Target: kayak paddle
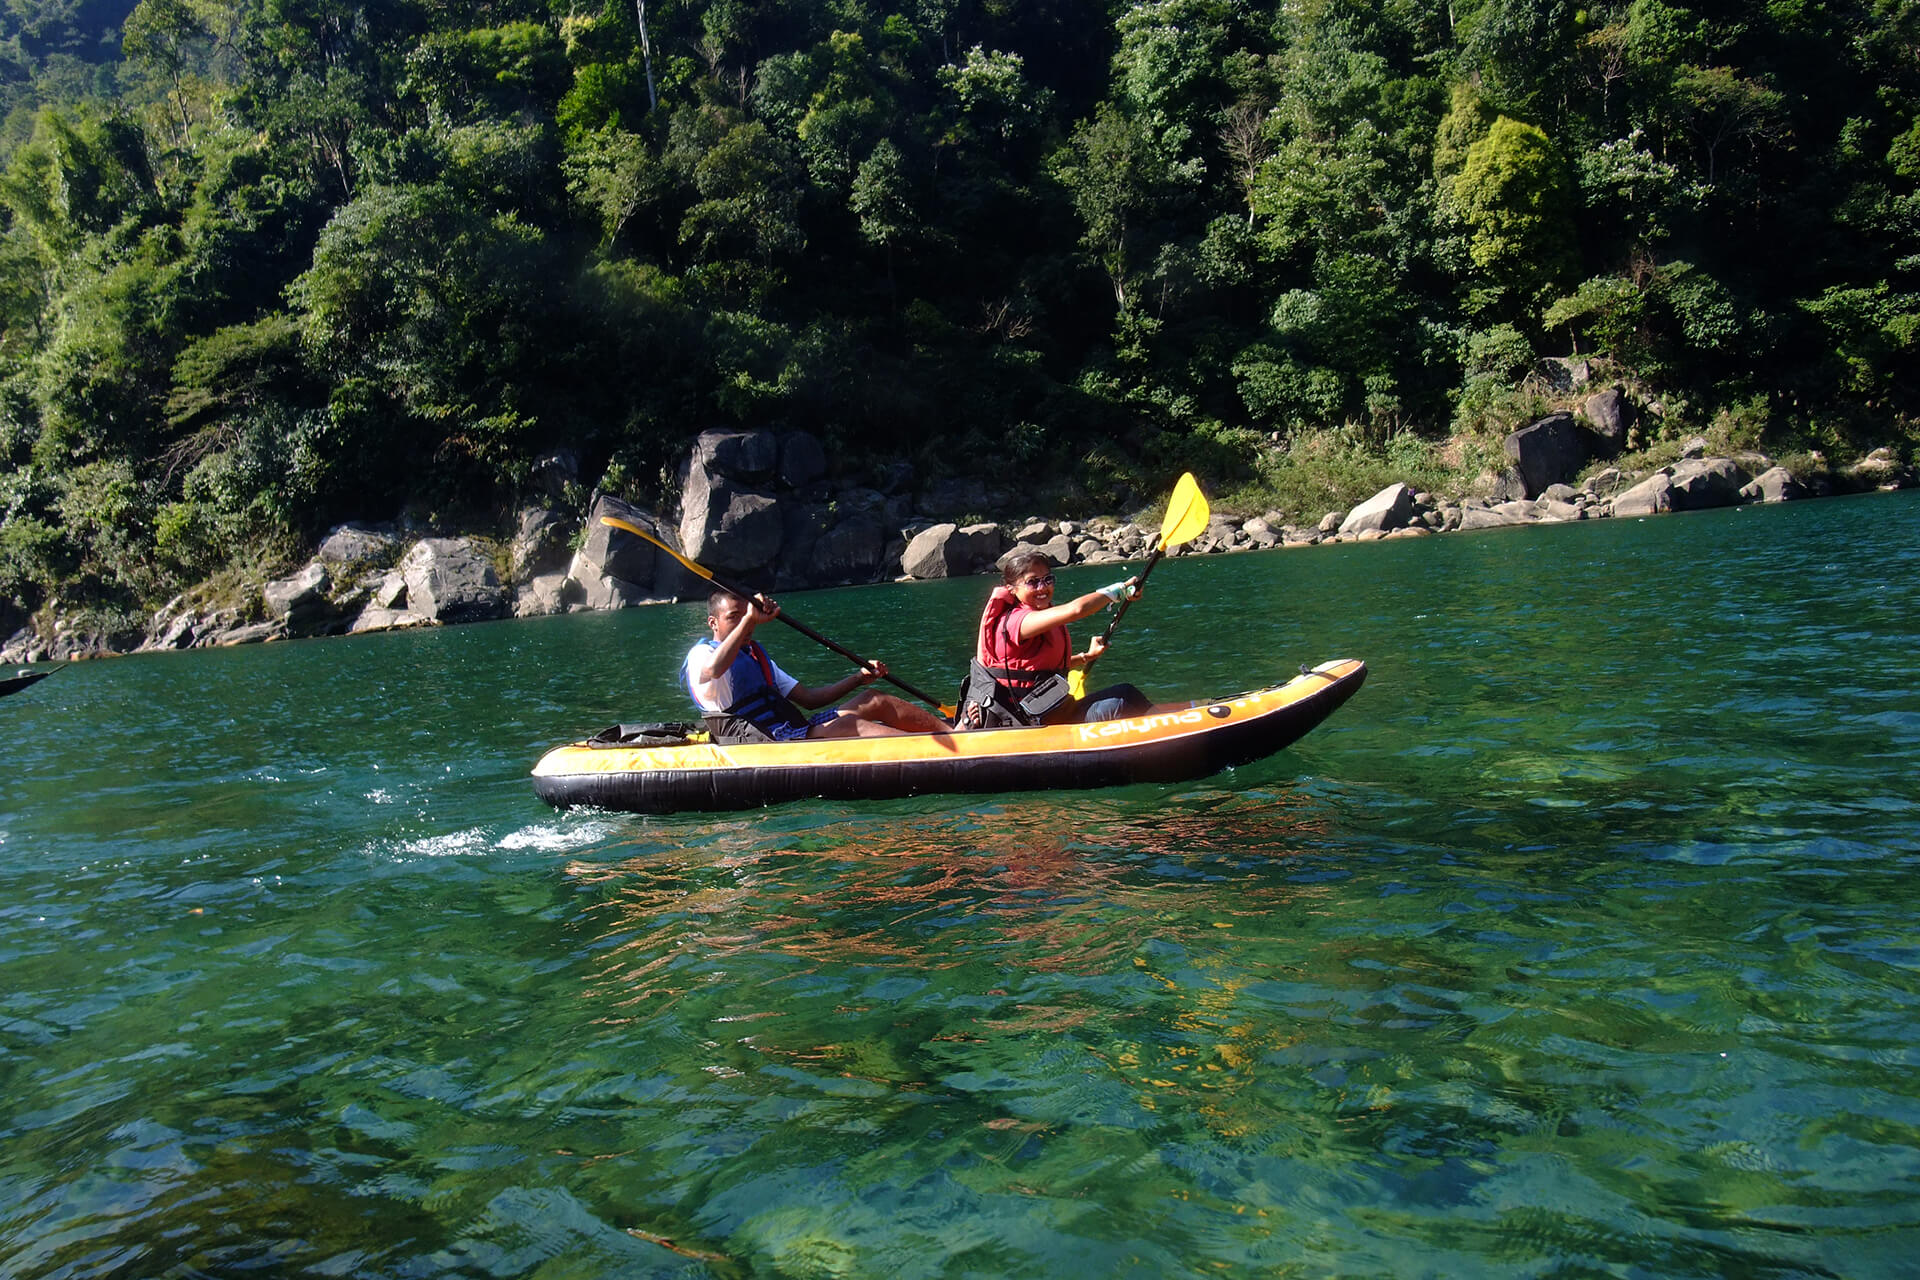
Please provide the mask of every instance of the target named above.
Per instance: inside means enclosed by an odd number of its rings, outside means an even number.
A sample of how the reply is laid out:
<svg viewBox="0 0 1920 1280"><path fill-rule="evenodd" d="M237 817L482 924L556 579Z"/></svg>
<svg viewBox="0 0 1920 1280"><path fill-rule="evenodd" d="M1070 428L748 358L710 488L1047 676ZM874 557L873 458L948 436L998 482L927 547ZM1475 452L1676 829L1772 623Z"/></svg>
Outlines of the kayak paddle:
<svg viewBox="0 0 1920 1280"><path fill-rule="evenodd" d="M1207 528L1211 514L1209 505L1191 472L1180 476L1169 500L1157 544L1139 575L1134 593L1123 597L1100 639L1103 646L1109 640L1132 602L1167 549L1190 542ZM1077 699L1086 695L1086 673L1094 663L1092 658L1085 665L1072 671L1069 676L1069 693Z"/></svg>
<svg viewBox="0 0 1920 1280"><path fill-rule="evenodd" d="M688 570L716 587L751 603L756 594L717 577L712 571L685 556L642 528L619 517L603 515L600 521L605 525L636 535L671 556ZM784 609L776 615L778 620L870 672L873 664L857 654L788 615ZM954 707L942 704L936 699L889 673L879 677L934 708L944 717L951 719L955 711Z"/></svg>

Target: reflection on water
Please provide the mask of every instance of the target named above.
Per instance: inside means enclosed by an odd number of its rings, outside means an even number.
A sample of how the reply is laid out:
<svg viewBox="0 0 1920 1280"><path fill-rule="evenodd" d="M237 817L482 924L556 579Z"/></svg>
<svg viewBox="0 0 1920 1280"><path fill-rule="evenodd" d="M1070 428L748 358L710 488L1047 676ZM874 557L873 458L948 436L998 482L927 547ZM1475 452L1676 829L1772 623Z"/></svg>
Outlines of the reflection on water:
<svg viewBox="0 0 1920 1280"><path fill-rule="evenodd" d="M1354 1275L1904 1276L1920 1237L1920 945L1915 939L1920 696L1913 688L1920 505L1909 497L1174 564L1124 652L1154 688L1193 694L1258 684L1248 653L1290 666L1352 652L1371 661L1367 690L1293 750L1199 784L988 800L948 797L667 818L545 811L525 778L540 748L602 722L675 714L670 673L655 683L639 655L685 649L693 608L102 663L8 701L12 770L0 772L0 1274L23 1279L138 1276L811 1277ZM925 634L929 653L966 650L973 583L817 594L807 616L833 634ZM1214 601L1234 598L1246 649L1221 650Z"/></svg>

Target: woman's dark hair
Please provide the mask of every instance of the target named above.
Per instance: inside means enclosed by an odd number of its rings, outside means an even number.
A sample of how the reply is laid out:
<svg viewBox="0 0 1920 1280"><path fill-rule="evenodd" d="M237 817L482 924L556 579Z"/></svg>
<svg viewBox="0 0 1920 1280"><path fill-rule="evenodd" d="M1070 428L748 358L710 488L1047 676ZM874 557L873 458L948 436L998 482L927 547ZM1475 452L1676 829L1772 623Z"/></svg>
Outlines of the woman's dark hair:
<svg viewBox="0 0 1920 1280"><path fill-rule="evenodd" d="M1053 562L1045 553L1032 550L1017 553L1008 559L1003 568L1003 584L1011 587L1031 568L1037 566L1046 571L1051 571L1054 567Z"/></svg>

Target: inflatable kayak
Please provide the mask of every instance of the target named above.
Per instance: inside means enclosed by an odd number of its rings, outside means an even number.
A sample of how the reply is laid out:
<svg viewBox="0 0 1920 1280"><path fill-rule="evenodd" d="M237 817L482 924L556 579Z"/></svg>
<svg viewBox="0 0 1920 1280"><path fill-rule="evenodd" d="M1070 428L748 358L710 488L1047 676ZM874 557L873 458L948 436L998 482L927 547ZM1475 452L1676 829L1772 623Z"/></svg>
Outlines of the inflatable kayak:
<svg viewBox="0 0 1920 1280"><path fill-rule="evenodd" d="M41 672L32 672L22 671L15 675L0 679L0 697L19 692L57 672L60 668L56 667L52 670Z"/></svg>
<svg viewBox="0 0 1920 1280"><path fill-rule="evenodd" d="M1129 719L1081 724L778 743L722 745L664 733L620 733L618 729L549 751L532 770L536 793L555 807L584 806L652 813L750 808L805 798L860 800L933 793L995 793L1189 780L1271 755L1316 727L1361 687L1367 667L1359 660L1330 661L1278 686Z"/></svg>

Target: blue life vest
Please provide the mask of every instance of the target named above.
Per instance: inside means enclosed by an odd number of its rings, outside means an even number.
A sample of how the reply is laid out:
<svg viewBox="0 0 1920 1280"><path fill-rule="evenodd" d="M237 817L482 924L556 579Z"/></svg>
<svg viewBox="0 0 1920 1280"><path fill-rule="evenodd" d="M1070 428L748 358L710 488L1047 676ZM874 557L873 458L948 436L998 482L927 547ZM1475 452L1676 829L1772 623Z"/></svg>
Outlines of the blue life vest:
<svg viewBox="0 0 1920 1280"><path fill-rule="evenodd" d="M736 656L728 672L735 696L733 701L718 713L708 711L694 698L696 707L708 721L718 739L737 739L742 735L728 731L732 722L742 721L769 738L791 737L793 728L806 729L808 722L795 705L780 693L775 681L771 661L757 641L749 641ZM692 699L691 673L687 664L682 665L682 681ZM708 639L700 642L701 646L717 650L718 642Z"/></svg>

